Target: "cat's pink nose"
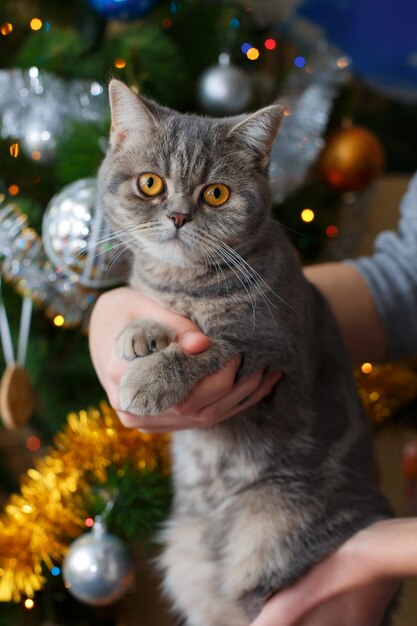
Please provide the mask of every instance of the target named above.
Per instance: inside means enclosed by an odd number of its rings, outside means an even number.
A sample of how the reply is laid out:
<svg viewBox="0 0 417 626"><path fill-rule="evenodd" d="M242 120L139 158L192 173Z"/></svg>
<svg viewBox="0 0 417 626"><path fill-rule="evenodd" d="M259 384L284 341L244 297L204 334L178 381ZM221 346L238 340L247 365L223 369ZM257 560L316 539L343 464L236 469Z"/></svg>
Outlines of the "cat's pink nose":
<svg viewBox="0 0 417 626"><path fill-rule="evenodd" d="M182 213L173 212L168 215L169 218L173 221L176 228L178 229L182 227L186 222L191 221L192 218L188 214Z"/></svg>

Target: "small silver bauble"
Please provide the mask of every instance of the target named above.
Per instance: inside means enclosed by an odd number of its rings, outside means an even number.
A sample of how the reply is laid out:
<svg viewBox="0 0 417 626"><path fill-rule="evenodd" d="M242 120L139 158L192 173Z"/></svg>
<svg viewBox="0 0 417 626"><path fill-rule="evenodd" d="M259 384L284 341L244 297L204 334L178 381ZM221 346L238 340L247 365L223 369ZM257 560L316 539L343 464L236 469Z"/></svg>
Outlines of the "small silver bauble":
<svg viewBox="0 0 417 626"><path fill-rule="evenodd" d="M123 597L132 586L134 578L134 567L125 543L117 537L106 532L102 524L96 520L93 531L78 538L71 545L63 563L63 575L66 587L74 597L83 602L95 606L104 606L112 604Z"/></svg>
<svg viewBox="0 0 417 626"><path fill-rule="evenodd" d="M101 288L111 286L124 281L127 275L127 264L123 249L116 242L97 205L97 182L95 178L88 178L79 180L66 186L50 200L44 215L42 234L44 248L53 265L77 283L89 288Z"/></svg>
<svg viewBox="0 0 417 626"><path fill-rule="evenodd" d="M231 65L229 55L223 53L219 58L219 64L209 68L202 75L198 83L198 97L201 107L208 113L215 115L232 115L240 113L246 110L250 104L252 96L252 86L250 77L240 68Z"/></svg>

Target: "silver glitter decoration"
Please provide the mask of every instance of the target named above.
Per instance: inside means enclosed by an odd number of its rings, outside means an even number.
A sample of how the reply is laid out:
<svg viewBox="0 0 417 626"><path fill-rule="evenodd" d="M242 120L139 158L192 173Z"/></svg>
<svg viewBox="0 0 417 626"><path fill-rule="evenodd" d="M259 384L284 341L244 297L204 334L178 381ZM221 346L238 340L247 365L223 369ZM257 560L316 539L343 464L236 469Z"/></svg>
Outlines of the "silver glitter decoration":
<svg viewBox="0 0 417 626"><path fill-rule="evenodd" d="M71 545L63 563L63 575L66 588L79 600L87 604L95 606L103 606L112 604L124 596L131 587L134 579L134 570L133 563L125 543L117 537L106 532L101 522L96 518L93 530L75 540Z"/></svg>
<svg viewBox="0 0 417 626"><path fill-rule="evenodd" d="M0 134L2 138L12 137L20 141L23 152L28 156L44 162L51 162L55 156L58 136L61 136L67 120L91 121L95 122L101 120L108 108L107 94L103 86L94 81L83 81L77 80L65 81L34 66L27 70L11 69L0 70L0 115L1 119Z"/></svg>
<svg viewBox="0 0 417 626"><path fill-rule="evenodd" d="M240 68L231 65L228 53L222 53L219 58L219 64L209 68L203 73L198 83L198 99L204 111L214 115L231 115L239 113L245 110L249 106L252 95L252 85L250 77Z"/></svg>
<svg viewBox="0 0 417 626"><path fill-rule="evenodd" d="M340 87L348 77L350 61L348 57L342 57L339 53L325 48L310 59L306 68L297 69L291 73L281 95L286 111L277 137L272 147L269 174L274 200L279 203L302 184L310 168L316 160L325 143L323 136L326 129L333 104Z"/></svg>
<svg viewBox="0 0 417 626"><path fill-rule="evenodd" d="M95 178L88 178L79 180L66 186L51 199L44 213L42 235L45 251L55 267L59 268L75 282L79 282L82 286L92 288L104 288L119 284L126 278L126 258L120 245L115 243L110 229L96 205L97 193L97 182Z"/></svg>

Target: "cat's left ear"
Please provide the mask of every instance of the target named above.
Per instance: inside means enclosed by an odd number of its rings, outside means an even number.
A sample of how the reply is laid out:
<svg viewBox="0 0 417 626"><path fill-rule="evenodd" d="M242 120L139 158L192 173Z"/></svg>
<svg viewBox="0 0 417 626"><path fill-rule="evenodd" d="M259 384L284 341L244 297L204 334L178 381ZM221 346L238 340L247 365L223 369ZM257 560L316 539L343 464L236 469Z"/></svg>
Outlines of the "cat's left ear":
<svg viewBox="0 0 417 626"><path fill-rule="evenodd" d="M228 136L238 138L249 148L259 153L265 162L267 163L273 142L277 134L285 109L284 105L280 103L276 103L247 116L238 118L240 120L230 131Z"/></svg>

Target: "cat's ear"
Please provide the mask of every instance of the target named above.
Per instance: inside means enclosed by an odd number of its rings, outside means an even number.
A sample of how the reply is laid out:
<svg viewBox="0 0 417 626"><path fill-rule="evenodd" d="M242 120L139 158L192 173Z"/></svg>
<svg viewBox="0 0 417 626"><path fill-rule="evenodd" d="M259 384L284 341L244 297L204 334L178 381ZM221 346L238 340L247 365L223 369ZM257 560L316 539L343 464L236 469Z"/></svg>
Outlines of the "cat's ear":
<svg viewBox="0 0 417 626"><path fill-rule="evenodd" d="M284 112L285 108L283 104L277 103L259 110L252 114L242 117L237 118L237 124L233 126L229 133L229 137L236 137L242 141L246 146L260 154L263 158L267 160L274 140L277 134Z"/></svg>
<svg viewBox="0 0 417 626"><path fill-rule="evenodd" d="M109 96L111 112L111 124L110 143L113 148L117 148L126 140L127 136L131 136L138 140L145 140L150 139L156 128L156 119L143 100L138 96L126 85L117 79L112 79L109 85Z"/></svg>

